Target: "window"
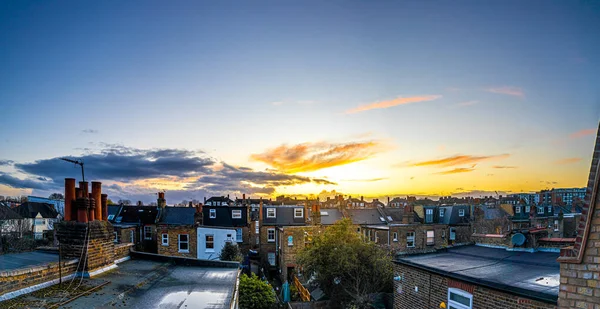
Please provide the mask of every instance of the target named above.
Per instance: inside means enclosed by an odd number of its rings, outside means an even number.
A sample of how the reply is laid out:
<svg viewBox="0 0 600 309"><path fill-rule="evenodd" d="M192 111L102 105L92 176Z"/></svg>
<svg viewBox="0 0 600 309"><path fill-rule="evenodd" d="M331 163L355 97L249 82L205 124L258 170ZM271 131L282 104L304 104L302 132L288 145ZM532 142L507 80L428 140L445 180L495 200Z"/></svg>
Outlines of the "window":
<svg viewBox="0 0 600 309"><path fill-rule="evenodd" d="M552 213L552 206L548 206L548 211L547 209L548 213Z"/></svg>
<svg viewBox="0 0 600 309"><path fill-rule="evenodd" d="M214 235L210 234L206 234L208 235L205 235L205 247L207 251L214 251Z"/></svg>
<svg viewBox="0 0 600 309"><path fill-rule="evenodd" d="M168 234L162 234L162 245L164 246L168 246L169 244L168 238Z"/></svg>
<svg viewBox="0 0 600 309"><path fill-rule="evenodd" d="M434 245L435 243L434 235L434 231L433 230L430 230L426 231L427 240L426 244L429 245Z"/></svg>
<svg viewBox="0 0 600 309"><path fill-rule="evenodd" d="M276 256L274 252L268 252L268 261L271 266L276 266Z"/></svg>
<svg viewBox="0 0 600 309"><path fill-rule="evenodd" d="M406 233L407 241L407 247L410 248L411 248L415 247L415 232L408 232Z"/></svg>
<svg viewBox="0 0 600 309"><path fill-rule="evenodd" d="M448 308L457 309L472 309L472 295L462 290L457 289L453 288L448 288Z"/></svg>
<svg viewBox="0 0 600 309"><path fill-rule="evenodd" d="M108 215L108 219L107 217L108 221L109 221L113 220L114 216L114 214Z"/></svg>
<svg viewBox="0 0 600 309"><path fill-rule="evenodd" d="M210 209L209 212L209 218L216 218L216 209Z"/></svg>
<svg viewBox="0 0 600 309"><path fill-rule="evenodd" d="M242 210L232 210L232 218L235 219L241 219L242 217Z"/></svg>
<svg viewBox="0 0 600 309"><path fill-rule="evenodd" d="M274 208L267 208L267 218L276 218L276 209Z"/></svg>
<svg viewBox="0 0 600 309"><path fill-rule="evenodd" d="M537 213L540 214L544 214L544 207L538 207L537 209Z"/></svg>
<svg viewBox="0 0 600 309"><path fill-rule="evenodd" d="M370 242L371 238L371 230L368 230L368 239Z"/></svg>
<svg viewBox="0 0 600 309"><path fill-rule="evenodd" d="M242 228L237 228L236 231L236 242L243 242L242 232Z"/></svg>
<svg viewBox="0 0 600 309"><path fill-rule="evenodd" d="M232 234L227 234L227 236L225 242L230 243L231 243L232 239Z"/></svg>
<svg viewBox="0 0 600 309"><path fill-rule="evenodd" d="M440 211L440 218L443 218L444 217L445 209L441 208Z"/></svg>
<svg viewBox="0 0 600 309"><path fill-rule="evenodd" d="M135 241L135 234L133 230L130 230L130 243L134 243Z"/></svg>
<svg viewBox="0 0 600 309"><path fill-rule="evenodd" d="M450 227L450 235L449 240L455 240L456 238L456 230L453 226L451 229Z"/></svg>
<svg viewBox="0 0 600 309"><path fill-rule="evenodd" d="M375 234L375 242L377 243L379 238L378 237L378 233L376 230L374 234Z"/></svg>
<svg viewBox="0 0 600 309"><path fill-rule="evenodd" d="M152 227L150 226L144 226L144 239L149 240L153 239L152 238Z"/></svg>
<svg viewBox="0 0 600 309"><path fill-rule="evenodd" d="M179 234L178 237L178 252L190 253L189 252L189 235L187 234ZM214 248L214 244L213 242L213 246Z"/></svg>
<svg viewBox="0 0 600 309"><path fill-rule="evenodd" d="M425 217L426 223L432 223L433 221L433 209L426 209L426 219Z"/></svg>
<svg viewBox="0 0 600 309"><path fill-rule="evenodd" d="M554 220L554 231L558 232L559 230L559 222L558 220Z"/></svg>
<svg viewBox="0 0 600 309"><path fill-rule="evenodd" d="M118 238L117 240L118 234L117 232L113 232L114 238L113 242L116 243L118 243Z"/></svg>
<svg viewBox="0 0 600 309"><path fill-rule="evenodd" d="M303 210L305 209L301 208L295 208L294 211L294 218L302 218L304 217Z"/></svg>
<svg viewBox="0 0 600 309"><path fill-rule="evenodd" d="M464 217L465 215L465 210L463 209L459 209L459 217Z"/></svg>
<svg viewBox="0 0 600 309"><path fill-rule="evenodd" d="M515 213L521 213L521 207L519 206L518 205L515 209Z"/></svg>
<svg viewBox="0 0 600 309"><path fill-rule="evenodd" d="M288 236L288 246L293 246L293 236Z"/></svg>
<svg viewBox="0 0 600 309"><path fill-rule="evenodd" d="M398 234L399 233L395 232L393 234L393 241L396 242L398 241Z"/></svg>
<svg viewBox="0 0 600 309"><path fill-rule="evenodd" d="M530 206L525 206L525 213L530 213Z"/></svg>
<svg viewBox="0 0 600 309"><path fill-rule="evenodd" d="M267 238L268 242L275 242L275 229L271 228L269 230L268 228L267 235L268 237Z"/></svg>

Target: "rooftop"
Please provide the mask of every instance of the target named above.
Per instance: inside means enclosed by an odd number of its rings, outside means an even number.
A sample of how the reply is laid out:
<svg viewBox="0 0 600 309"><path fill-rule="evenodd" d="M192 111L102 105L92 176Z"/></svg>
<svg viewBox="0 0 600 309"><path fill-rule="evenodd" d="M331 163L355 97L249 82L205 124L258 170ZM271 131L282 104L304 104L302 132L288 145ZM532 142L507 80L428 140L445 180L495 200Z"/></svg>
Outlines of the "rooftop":
<svg viewBox="0 0 600 309"><path fill-rule="evenodd" d="M397 259L396 262L433 272L441 275L483 286L551 303L557 303L559 289L559 276L560 264L555 260L559 257L557 253L536 252L535 253L508 251L504 249L499 249L475 246L464 246L449 249L445 251L428 254L408 256Z"/></svg>
<svg viewBox="0 0 600 309"><path fill-rule="evenodd" d="M0 255L0 270L4 271L17 269L46 264L52 262L58 262L58 254L47 253L43 252L26 252L22 253L12 253Z"/></svg>

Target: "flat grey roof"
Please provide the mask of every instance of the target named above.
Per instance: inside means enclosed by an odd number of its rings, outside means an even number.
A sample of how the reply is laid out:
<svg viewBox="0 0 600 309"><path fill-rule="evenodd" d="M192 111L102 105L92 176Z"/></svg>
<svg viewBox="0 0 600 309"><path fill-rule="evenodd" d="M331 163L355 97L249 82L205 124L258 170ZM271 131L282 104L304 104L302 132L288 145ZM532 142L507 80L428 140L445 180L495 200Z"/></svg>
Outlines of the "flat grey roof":
<svg viewBox="0 0 600 309"><path fill-rule="evenodd" d="M557 261L558 253L537 252L533 253L475 246L465 246L448 249L442 252L428 254L400 257L395 262L426 270L449 277L527 297L550 303L557 303L559 289L560 265Z"/></svg>
<svg viewBox="0 0 600 309"><path fill-rule="evenodd" d="M55 254L43 252L37 252L33 252L15 253L0 255L0 271L9 270L32 267L33 266L43 265L52 262L58 262L58 254Z"/></svg>

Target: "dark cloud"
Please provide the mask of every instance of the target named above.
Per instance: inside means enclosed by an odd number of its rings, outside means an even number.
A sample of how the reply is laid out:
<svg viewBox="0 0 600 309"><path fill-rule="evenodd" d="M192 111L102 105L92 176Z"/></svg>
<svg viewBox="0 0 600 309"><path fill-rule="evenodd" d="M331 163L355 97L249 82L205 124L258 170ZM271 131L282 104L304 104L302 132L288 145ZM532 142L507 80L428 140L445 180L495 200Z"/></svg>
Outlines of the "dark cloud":
<svg viewBox="0 0 600 309"><path fill-rule="evenodd" d="M1 160L0 158L0 166L11 165L15 162L11 160Z"/></svg>
<svg viewBox="0 0 600 309"><path fill-rule="evenodd" d="M38 189L43 190L48 189L48 185L44 183L40 183L40 182L29 179L20 179L5 173L0 173L0 184L1 184L17 189Z"/></svg>
<svg viewBox="0 0 600 309"><path fill-rule="evenodd" d="M194 156L194 152L176 149L165 149L145 150L117 146L104 149L98 154L86 154L80 157L67 157L71 159L79 159L84 162L85 172L89 179L106 179L118 181L124 181L148 178L172 176L182 177L211 172L210 166L214 164L213 160L209 158ZM30 163L15 164L16 169L26 173L46 177L58 182L67 177L74 177L79 175L79 167L60 160L56 158L40 160Z"/></svg>
<svg viewBox="0 0 600 309"><path fill-rule="evenodd" d="M93 129L85 129L81 131L83 132L81 133L90 134L96 134L100 131Z"/></svg>

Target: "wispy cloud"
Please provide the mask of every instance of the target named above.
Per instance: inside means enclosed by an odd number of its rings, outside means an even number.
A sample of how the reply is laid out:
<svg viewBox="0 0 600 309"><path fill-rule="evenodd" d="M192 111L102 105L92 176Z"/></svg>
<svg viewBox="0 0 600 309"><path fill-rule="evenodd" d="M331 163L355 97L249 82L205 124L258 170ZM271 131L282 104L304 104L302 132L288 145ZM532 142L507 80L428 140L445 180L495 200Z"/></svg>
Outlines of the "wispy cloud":
<svg viewBox="0 0 600 309"><path fill-rule="evenodd" d="M570 158L566 158L555 161L555 164L561 165L577 163L583 160L582 159L582 158L577 157L574 157Z"/></svg>
<svg viewBox="0 0 600 309"><path fill-rule="evenodd" d="M446 175L464 173L471 172L475 170L475 168L455 168L451 170L434 173L435 174L442 175Z"/></svg>
<svg viewBox="0 0 600 309"><path fill-rule="evenodd" d="M85 129L81 131L82 133L89 134L95 134L99 133L99 131L94 129Z"/></svg>
<svg viewBox="0 0 600 309"><path fill-rule="evenodd" d="M515 169L518 167L516 166L508 166L500 165L496 165L491 167L494 167L492 168L499 169Z"/></svg>
<svg viewBox="0 0 600 309"><path fill-rule="evenodd" d="M255 161L263 162L283 172L289 173L306 172L314 171L335 166L343 165L368 159L380 152L385 150L385 145L378 141L368 141L366 142L340 143L305 143L294 145L289 145L285 144L275 148L269 149L263 153L259 154L252 154L250 158Z"/></svg>
<svg viewBox="0 0 600 309"><path fill-rule="evenodd" d="M479 101L477 100L470 100L472 101L468 101L462 102L457 104L458 107L463 107L475 105L479 103Z"/></svg>
<svg viewBox="0 0 600 309"><path fill-rule="evenodd" d="M15 162L11 160L4 160L0 159L0 166L11 165Z"/></svg>
<svg viewBox="0 0 600 309"><path fill-rule="evenodd" d="M461 165L468 164L472 164L488 160L502 159L506 158L510 156L510 154L503 154L499 155L482 156L462 155L458 155L432 160L423 161L410 164L410 166L416 166L420 167L427 166L448 167Z"/></svg>
<svg viewBox="0 0 600 309"><path fill-rule="evenodd" d="M346 114L350 114L362 112L375 109L383 109L392 107L402 105L413 103L430 101L438 99L442 97L441 95L424 95L426 96L405 97L407 98L399 97L392 100L376 102L364 105L359 106L350 110L346 111Z"/></svg>
<svg viewBox="0 0 600 309"><path fill-rule="evenodd" d="M381 177L383 178L379 178L361 179L347 179L341 181L354 182L375 182L390 179L386 177Z"/></svg>
<svg viewBox="0 0 600 309"><path fill-rule="evenodd" d="M596 133L596 130L594 129L582 129L582 130L575 132L569 135L569 136L571 139L575 139L583 137L588 135L592 135Z"/></svg>
<svg viewBox="0 0 600 309"><path fill-rule="evenodd" d="M521 97L521 98L525 96L524 90L518 87L505 86L503 87L495 87L487 88L486 91L493 93L508 95L514 96Z"/></svg>

